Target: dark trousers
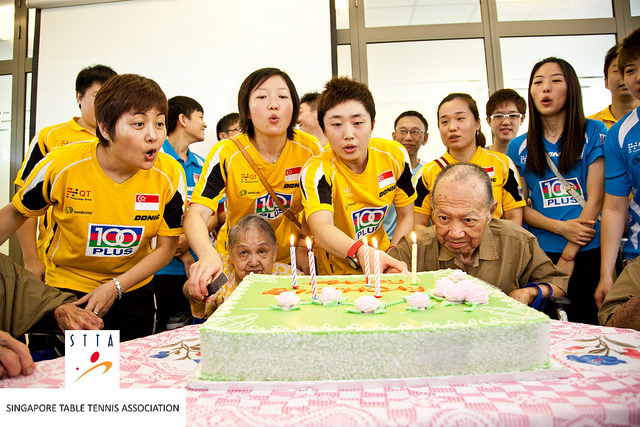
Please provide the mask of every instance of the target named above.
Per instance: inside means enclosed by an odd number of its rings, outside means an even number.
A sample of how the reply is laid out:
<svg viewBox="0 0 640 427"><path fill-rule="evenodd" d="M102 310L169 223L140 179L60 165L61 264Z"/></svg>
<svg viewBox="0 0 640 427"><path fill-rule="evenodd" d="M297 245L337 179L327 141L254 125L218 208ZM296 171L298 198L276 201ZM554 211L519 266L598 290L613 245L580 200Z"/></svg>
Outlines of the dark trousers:
<svg viewBox="0 0 640 427"><path fill-rule="evenodd" d="M147 336L153 334L153 329L155 314L154 298L151 286L148 284L141 288L124 293L122 299L116 299L106 315L103 316L104 326L104 330L120 330L120 341L122 342L141 337ZM86 294L82 292L69 289L61 289L61 290L73 293L80 298Z"/></svg>
<svg viewBox="0 0 640 427"><path fill-rule="evenodd" d="M600 275L600 267L601 253L600 248L588 250L581 250L575 257L575 265L568 286L567 298L571 300L572 304L572 308L567 311L568 321L597 325L599 324L597 315L598 309L594 297L594 293L599 281ZM550 259L555 263L560 259L561 253L554 253L546 252Z"/></svg>
<svg viewBox="0 0 640 427"><path fill-rule="evenodd" d="M155 275L150 284L156 299L156 323L155 334L167 330L167 324L170 317L175 314L182 312L191 313L190 305L183 293L183 286L187 279L186 275Z"/></svg>

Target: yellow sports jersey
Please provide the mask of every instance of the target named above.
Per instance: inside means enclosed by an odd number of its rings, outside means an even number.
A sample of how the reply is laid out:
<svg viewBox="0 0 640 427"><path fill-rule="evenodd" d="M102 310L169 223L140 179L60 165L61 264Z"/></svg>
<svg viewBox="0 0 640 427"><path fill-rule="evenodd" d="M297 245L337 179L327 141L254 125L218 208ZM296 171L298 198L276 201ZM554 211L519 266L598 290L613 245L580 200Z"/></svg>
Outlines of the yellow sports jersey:
<svg viewBox="0 0 640 427"><path fill-rule="evenodd" d="M600 121L604 123L608 129L618 121L615 118L612 114L610 109L612 105L610 105L601 111L587 117L589 119Z"/></svg>
<svg viewBox="0 0 640 427"><path fill-rule="evenodd" d="M365 235L370 240L376 237L380 249L385 251L389 247L390 241L383 226L383 220L390 206L403 207L412 203L416 197L413 185L410 162L407 152L401 144L394 141L372 138L369 142L367 166L362 174L356 174L330 149L323 151L321 155L310 159L304 167L300 178L306 218L318 211L325 210L333 213L334 225L354 240L361 240ZM352 268L345 258L335 257L315 246L319 274L360 274L361 272Z"/></svg>
<svg viewBox="0 0 640 427"><path fill-rule="evenodd" d="M96 159L96 144L73 144L54 150L38 163L13 199L13 204L23 215L31 217L41 216L51 205L52 232L47 241L45 252L46 282L52 286L72 289L87 293L103 283L129 270L153 250L152 239L156 236L179 236L182 232L182 222L186 198L186 183L183 170L175 160L162 152L150 170L140 170L123 184L117 184L107 176ZM129 291L139 288L151 280L151 276L127 290Z"/></svg>
<svg viewBox="0 0 640 427"><path fill-rule="evenodd" d="M494 217L501 219L506 211L525 206L526 202L522 196L522 191L519 175L515 166L509 157L501 153L478 147L476 151L468 163L476 164L484 168L490 177L492 182L494 199L498 202ZM416 212L431 216L431 190L437 174L448 164L459 163L447 152L441 157L427 164L422 170L422 176L417 186Z"/></svg>
<svg viewBox="0 0 640 427"><path fill-rule="evenodd" d="M223 140L213 147L206 158L202 173L193 193L190 203L199 203L217 212L218 203L224 194L228 205L227 218L218 235L216 249L222 256L228 253L227 242L228 230L244 216L256 213L267 219L275 230L278 246L277 262L289 263L289 243L291 233L298 237L299 231L277 206L246 159L232 140ZM293 140L288 140L277 161L272 164L264 160L250 141L246 133L236 136L259 168L284 206L295 213L301 211L302 205L299 184L300 171L307 160L323 151L320 143L312 136L303 132L295 131Z"/></svg>
<svg viewBox="0 0 640 427"><path fill-rule="evenodd" d="M87 129L81 126L77 123L78 117L74 117L68 122L62 123L44 128L35 136L31 142L29 150L18 173L14 183L19 186L23 185L25 180L37 163L45 157L53 148L66 145L70 143L83 142L97 142L98 138ZM50 233L50 227L47 227L51 222L46 213L38 222L38 232L37 249L40 259L44 264L44 248L47 238Z"/></svg>

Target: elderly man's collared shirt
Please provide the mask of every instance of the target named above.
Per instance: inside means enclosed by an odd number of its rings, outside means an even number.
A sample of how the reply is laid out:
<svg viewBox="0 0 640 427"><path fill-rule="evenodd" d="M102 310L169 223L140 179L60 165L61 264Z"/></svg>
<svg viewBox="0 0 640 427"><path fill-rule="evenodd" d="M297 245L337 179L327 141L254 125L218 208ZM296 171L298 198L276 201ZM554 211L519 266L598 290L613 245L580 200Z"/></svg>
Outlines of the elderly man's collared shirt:
<svg viewBox="0 0 640 427"><path fill-rule="evenodd" d="M562 271L558 269L540 248L535 237L530 233L512 222L493 218L484 232L481 243L477 250L471 268L467 268L458 257L437 241L435 226L420 230L417 234L418 248L417 271L433 271L441 269L460 269L497 287L507 294L531 282L549 282L566 291L569 277ZM411 265L411 243L405 236L397 246L389 250L389 255Z"/></svg>

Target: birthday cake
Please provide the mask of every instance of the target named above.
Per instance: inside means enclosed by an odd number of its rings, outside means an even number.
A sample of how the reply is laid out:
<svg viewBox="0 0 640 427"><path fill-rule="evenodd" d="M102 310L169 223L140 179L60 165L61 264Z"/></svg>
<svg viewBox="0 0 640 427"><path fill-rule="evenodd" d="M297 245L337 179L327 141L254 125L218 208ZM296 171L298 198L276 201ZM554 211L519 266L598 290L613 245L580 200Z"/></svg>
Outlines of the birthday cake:
<svg viewBox="0 0 640 427"><path fill-rule="evenodd" d="M547 316L516 301L495 288L458 270L419 273L415 285L410 275L382 275L379 291L380 298L375 298L376 286L367 286L364 276L318 276L315 298L308 277L298 277L298 289L292 289L291 276L250 275L244 279L231 296L200 328L202 359L200 363L200 379L218 381L287 381L410 378L539 370L547 366L550 358L550 321Z"/></svg>

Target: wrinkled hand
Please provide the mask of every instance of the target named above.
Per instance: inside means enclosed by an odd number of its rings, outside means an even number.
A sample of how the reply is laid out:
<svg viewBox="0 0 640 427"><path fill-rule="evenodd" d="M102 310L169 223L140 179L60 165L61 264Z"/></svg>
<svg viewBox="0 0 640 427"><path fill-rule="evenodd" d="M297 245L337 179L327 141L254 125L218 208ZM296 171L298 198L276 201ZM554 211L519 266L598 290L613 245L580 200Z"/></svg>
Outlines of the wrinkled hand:
<svg viewBox="0 0 640 427"><path fill-rule="evenodd" d="M594 297L598 308L601 306L606 296L614 283L612 277L603 278L601 277L597 287L594 293Z"/></svg>
<svg viewBox="0 0 640 427"><path fill-rule="evenodd" d="M527 288L520 288L513 291L508 295L518 301L526 305L530 306L535 300L538 294L538 289L534 287Z"/></svg>
<svg viewBox="0 0 640 427"><path fill-rule="evenodd" d="M179 257L181 257L186 251L188 254L188 250L190 247L185 234L179 236L178 244L174 256Z"/></svg>
<svg viewBox="0 0 640 427"><path fill-rule="evenodd" d="M190 270L191 266L195 261L194 257L191 254L188 250L181 255L179 257L183 264L185 269L185 273L188 279L190 276Z"/></svg>
<svg viewBox="0 0 640 427"><path fill-rule="evenodd" d="M566 273L570 276L571 276L575 266L575 261L566 261L561 258L560 257L556 264L557 267Z"/></svg>
<svg viewBox="0 0 640 427"><path fill-rule="evenodd" d="M201 300L205 298L208 292L206 288L209 283L222 272L223 264L218 254L217 253L209 257L201 258L190 266L189 287L189 293L194 299Z"/></svg>
<svg viewBox="0 0 640 427"><path fill-rule="evenodd" d="M560 229L562 237L573 243L583 246L590 242L597 232L593 228L596 221L579 218L563 221Z"/></svg>
<svg viewBox="0 0 640 427"><path fill-rule="evenodd" d="M118 294L117 289L113 281L109 280L72 304L79 306L86 303L85 310L95 313L101 317L106 314L116 299Z"/></svg>
<svg viewBox="0 0 640 427"><path fill-rule="evenodd" d="M25 259L24 267L42 281L46 280L45 279L45 267L43 263L39 259L31 260L33 261L28 261Z"/></svg>
<svg viewBox="0 0 640 427"><path fill-rule="evenodd" d="M0 378L9 377L14 377L20 375L30 375L33 373L34 365L29 349L26 345L18 341L6 332L0 331Z"/></svg>
<svg viewBox="0 0 640 427"><path fill-rule="evenodd" d="M188 300L190 304L191 312L194 317L201 319L205 317L206 313L206 309L208 304L213 306L214 310L217 308L216 300L222 291L222 289L220 289L214 294L210 296L205 299L197 299L193 297L190 293L189 288L189 280L187 280L183 286L183 293Z"/></svg>
<svg viewBox="0 0 640 427"><path fill-rule="evenodd" d="M71 303L59 305L54 312L55 318L59 326L62 331L69 330L98 330L103 328L104 326L103 320L94 313L86 309L82 309Z"/></svg>

